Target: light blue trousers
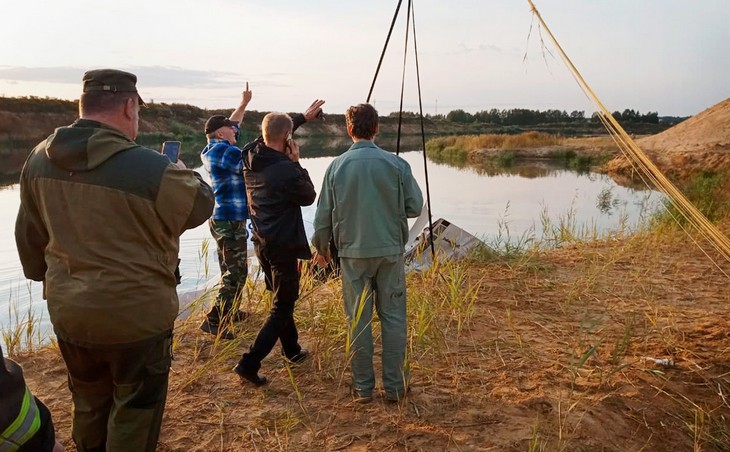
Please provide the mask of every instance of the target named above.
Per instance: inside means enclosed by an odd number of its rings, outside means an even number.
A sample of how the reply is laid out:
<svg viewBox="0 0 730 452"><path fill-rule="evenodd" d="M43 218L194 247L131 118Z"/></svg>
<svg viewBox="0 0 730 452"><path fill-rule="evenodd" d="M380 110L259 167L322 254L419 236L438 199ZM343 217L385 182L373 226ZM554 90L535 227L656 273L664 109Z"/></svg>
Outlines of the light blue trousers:
<svg viewBox="0 0 730 452"><path fill-rule="evenodd" d="M349 319L350 337L351 368L353 388L359 395L371 395L375 385L375 379L373 367L373 342L371 325L373 316L373 303L380 319L382 336L382 372L383 386L387 396L402 396L410 375L405 361L407 334L406 317L406 297L405 274L403 254L371 258L341 258L342 282L345 313Z"/></svg>

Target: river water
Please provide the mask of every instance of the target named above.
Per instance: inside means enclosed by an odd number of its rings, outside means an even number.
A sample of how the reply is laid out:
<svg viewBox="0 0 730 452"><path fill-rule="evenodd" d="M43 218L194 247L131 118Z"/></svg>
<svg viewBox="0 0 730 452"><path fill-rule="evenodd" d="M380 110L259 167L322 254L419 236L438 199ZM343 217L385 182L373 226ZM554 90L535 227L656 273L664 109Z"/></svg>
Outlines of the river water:
<svg viewBox="0 0 730 452"><path fill-rule="evenodd" d="M444 218L489 243L507 240L507 231L512 242L532 237L538 241L543 235L542 227L546 218L553 224L566 223L574 225L574 229L584 229L602 235L623 228L636 228L660 205L661 194L648 190L639 190L621 186L605 175L588 172L578 172L563 168L553 163L535 162L518 164L506 170L467 167L428 161L432 219ZM41 330L46 334L51 330L39 284L25 280L20 266L14 239L14 223L19 204L19 185L11 184L0 187L0 306L0 329L9 327L17 321L17 315L25 316L30 309L36 318L41 318ZM179 292L189 291L219 274L215 246L206 223L196 228L185 232L181 238L181 269L183 280ZM340 143L329 152L309 152L306 143L302 148L301 165L307 169L318 191L326 168L336 155L347 149L347 143ZM400 153L409 162L425 196L425 180L423 154L419 150ZM310 236L316 204L303 209L307 232ZM318 157L306 157L313 154L323 155ZM205 170L197 169L206 177Z"/></svg>

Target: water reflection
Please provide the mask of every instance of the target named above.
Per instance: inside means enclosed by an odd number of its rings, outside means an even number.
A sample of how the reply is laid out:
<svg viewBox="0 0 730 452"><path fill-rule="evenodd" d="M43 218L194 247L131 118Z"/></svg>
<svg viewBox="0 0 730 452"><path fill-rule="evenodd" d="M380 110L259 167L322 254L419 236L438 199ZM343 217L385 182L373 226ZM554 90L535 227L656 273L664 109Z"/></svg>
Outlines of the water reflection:
<svg viewBox="0 0 730 452"><path fill-rule="evenodd" d="M592 174L586 170L571 170L566 163L559 160L518 160L509 165L505 165L497 161L485 159L468 160L463 153L447 156L442 155L435 157L428 156L428 161L472 172L482 176L514 175L526 178L540 178L554 176L565 170L570 170L580 174ZM0 158L4 159L0 171L0 187L17 183L20 172L27 156L40 140L14 140L10 141L0 141ZM350 137L336 136L296 136L296 140L301 145L301 158L335 157L346 151L352 143ZM193 136L143 135L136 141L141 145L158 150L164 140L181 140L181 158L188 167L195 167L201 164L199 154L206 144L206 137L202 134ZM412 135L402 136L399 144L396 136L378 136L377 144L384 149L395 153L398 147L401 153L420 150L423 148L421 137ZM241 146L257 137L244 134L239 142ZM641 188L622 180L617 183L628 187Z"/></svg>
<svg viewBox="0 0 730 452"><path fill-rule="evenodd" d="M352 144L352 140L348 137L296 137L297 142L301 145L301 156L305 158L328 157L334 157L338 156L347 150ZM379 136L376 141L379 147L394 153L398 150L402 153L419 150L423 148L421 137L410 135L401 137L399 146L396 136L389 135L387 136Z"/></svg>
<svg viewBox="0 0 730 452"><path fill-rule="evenodd" d="M579 174L590 174L590 170L583 168L571 168L568 162L560 159L529 159L523 158L511 159L505 162L497 158L491 159L478 157L471 159L467 158L465 154L460 153L447 155L443 154L428 157L430 161L447 165L457 168L474 171L478 175L486 176L515 175L527 178L537 178L553 176L559 172L569 170Z"/></svg>
<svg viewBox="0 0 730 452"><path fill-rule="evenodd" d="M0 165L0 188L17 183L19 178L20 172L25 161L30 152L38 142L38 140L28 141L30 140L0 140L0 158L2 161L2 165Z"/></svg>

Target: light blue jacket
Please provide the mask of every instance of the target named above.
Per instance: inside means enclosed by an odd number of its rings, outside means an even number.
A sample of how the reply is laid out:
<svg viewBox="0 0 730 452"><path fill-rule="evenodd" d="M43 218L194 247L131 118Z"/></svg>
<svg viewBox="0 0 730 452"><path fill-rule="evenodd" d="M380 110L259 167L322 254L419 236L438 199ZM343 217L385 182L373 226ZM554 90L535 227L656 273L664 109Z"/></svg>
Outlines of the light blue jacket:
<svg viewBox="0 0 730 452"><path fill-rule="evenodd" d="M421 212L423 201L422 193L412 174L410 166L405 160L376 146L372 141L360 141L352 145L349 150L335 159L329 166L325 174L315 217L312 243L320 254L327 254L332 236L342 258L369 258L399 254L404 252L408 236L407 218L417 217Z"/></svg>

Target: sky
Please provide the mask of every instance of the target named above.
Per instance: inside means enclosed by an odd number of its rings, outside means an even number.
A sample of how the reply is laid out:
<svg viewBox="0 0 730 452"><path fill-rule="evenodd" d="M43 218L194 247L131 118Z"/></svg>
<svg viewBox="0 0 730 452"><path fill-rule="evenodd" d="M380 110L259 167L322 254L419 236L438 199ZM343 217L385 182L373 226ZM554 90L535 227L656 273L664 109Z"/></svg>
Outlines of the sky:
<svg viewBox="0 0 730 452"><path fill-rule="evenodd" d="M314 98L326 99L325 112L342 113L349 105L365 102L398 0L312 0L305 2L290 0L137 0L98 2L94 0L0 1L0 95L53 97L77 100L85 70L109 67L131 71L138 76L138 88L145 101L192 104L204 108L235 108L247 80L254 95L249 109L263 111L303 111ZM661 115L690 116L730 97L730 5L724 0L534 0L536 7L576 67L609 110L657 111ZM518 108L594 111L532 15L527 0L414 0L416 38L424 114L446 113L457 108L469 111ZM406 8L409 0L404 0L371 100L382 115L398 110L403 67ZM406 59L404 110L418 111L418 90L411 34Z"/></svg>

